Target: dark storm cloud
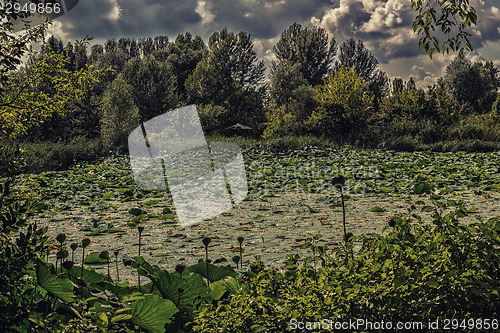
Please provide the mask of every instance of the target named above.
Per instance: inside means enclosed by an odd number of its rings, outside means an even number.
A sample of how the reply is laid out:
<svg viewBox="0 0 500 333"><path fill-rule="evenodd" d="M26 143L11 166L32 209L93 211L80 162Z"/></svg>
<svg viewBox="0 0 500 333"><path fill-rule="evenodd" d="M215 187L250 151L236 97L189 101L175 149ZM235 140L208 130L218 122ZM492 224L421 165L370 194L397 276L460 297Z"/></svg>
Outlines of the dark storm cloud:
<svg viewBox="0 0 500 333"><path fill-rule="evenodd" d="M147 36L154 36L160 34L174 35L185 31L186 27L201 21L201 16L194 11L197 5L197 0L171 0L167 1L157 0L146 0L142 1L130 0L86 0L81 2L67 16L60 18L65 25L65 31L76 38L89 34L98 38L102 38L128 36L132 37Z"/></svg>
<svg viewBox="0 0 500 333"><path fill-rule="evenodd" d="M310 18L315 15L319 15L332 5L330 0L312 0L308 1L298 0L273 0L269 1L261 0L245 0L241 1L227 0L208 0L207 7L211 8L217 28L224 27L234 31L244 31L248 32L255 38L269 39L277 36L292 23L296 22L310 25Z"/></svg>

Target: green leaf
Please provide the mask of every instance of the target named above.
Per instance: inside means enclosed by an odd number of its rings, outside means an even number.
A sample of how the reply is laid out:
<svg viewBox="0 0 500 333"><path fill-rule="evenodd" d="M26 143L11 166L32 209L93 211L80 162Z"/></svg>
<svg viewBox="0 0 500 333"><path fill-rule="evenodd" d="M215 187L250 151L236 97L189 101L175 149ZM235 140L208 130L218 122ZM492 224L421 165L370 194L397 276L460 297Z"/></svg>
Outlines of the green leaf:
<svg viewBox="0 0 500 333"><path fill-rule="evenodd" d="M421 212L431 212L433 211L433 207L431 206L425 206L421 208Z"/></svg>
<svg viewBox="0 0 500 333"><path fill-rule="evenodd" d="M141 214L143 215L136 216L133 218L132 218L130 222L137 223L145 219L146 217L146 215L145 214Z"/></svg>
<svg viewBox="0 0 500 333"><path fill-rule="evenodd" d="M438 281L434 278L432 278L430 279L426 282L427 287L428 286L434 288L438 286L439 286L439 285Z"/></svg>
<svg viewBox="0 0 500 333"><path fill-rule="evenodd" d="M62 300L66 302L72 302L74 297L73 290L73 285L69 279L60 278L56 275L52 273L49 266L45 263L38 259L36 265L37 266L36 273L38 284L44 289L57 297Z"/></svg>
<svg viewBox="0 0 500 333"><path fill-rule="evenodd" d="M372 212L385 212L385 209L382 208L378 206L374 206L369 210Z"/></svg>
<svg viewBox="0 0 500 333"><path fill-rule="evenodd" d="M109 191L107 192L103 195L103 199L105 200L109 200L113 198L114 198L114 193L113 191Z"/></svg>
<svg viewBox="0 0 500 333"><path fill-rule="evenodd" d="M161 333L165 332L165 325L171 322L171 320L175 314L179 311L172 301L167 299L163 299L156 295L146 295L144 298L133 303L130 306L132 310L132 322L142 328L147 330L151 333Z"/></svg>
<svg viewBox="0 0 500 333"><path fill-rule="evenodd" d="M165 214L173 214L172 210L170 208L166 207L164 209L163 207L162 213Z"/></svg>
<svg viewBox="0 0 500 333"><path fill-rule="evenodd" d="M220 280L215 282L210 285L211 293L213 300L218 300L226 293L227 289L224 281Z"/></svg>
<svg viewBox="0 0 500 333"><path fill-rule="evenodd" d="M93 252L91 253L85 257L84 263L89 264L107 263L108 262L104 259L100 258L99 254L101 254L98 252Z"/></svg>
<svg viewBox="0 0 500 333"><path fill-rule="evenodd" d="M131 314L120 314L115 316L111 319L111 323L113 323L124 320L128 320L132 318L134 316Z"/></svg>
<svg viewBox="0 0 500 333"><path fill-rule="evenodd" d="M208 264L208 279L213 282L218 281L230 276L233 277L237 277L237 274L231 266L232 265L222 266L216 266L212 264ZM186 268L186 272L191 273L191 272L199 274L203 277L207 279L207 264L204 262L200 262L197 264Z"/></svg>
<svg viewBox="0 0 500 333"><path fill-rule="evenodd" d="M86 268L83 269L83 274L82 279L89 285L98 283L106 280L108 278L107 277L103 275L93 271ZM71 276L74 277L80 278L82 271L81 266L73 266L70 271Z"/></svg>
<svg viewBox="0 0 500 333"><path fill-rule="evenodd" d="M142 209L136 208L131 208L129 211L129 213L135 216L139 216L143 214L145 214L145 213Z"/></svg>

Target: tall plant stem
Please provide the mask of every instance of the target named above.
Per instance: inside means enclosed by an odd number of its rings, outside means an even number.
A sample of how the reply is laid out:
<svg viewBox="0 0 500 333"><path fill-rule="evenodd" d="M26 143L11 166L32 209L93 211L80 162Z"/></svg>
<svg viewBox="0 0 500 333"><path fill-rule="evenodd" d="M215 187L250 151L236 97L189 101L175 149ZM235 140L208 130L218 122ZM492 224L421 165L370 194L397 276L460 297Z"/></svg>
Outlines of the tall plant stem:
<svg viewBox="0 0 500 333"><path fill-rule="evenodd" d="M346 221L345 206L344 201L343 190L341 186L340 188L341 198L342 205L343 219L343 223L344 239L346 246L348 241L347 237L346 226Z"/></svg>

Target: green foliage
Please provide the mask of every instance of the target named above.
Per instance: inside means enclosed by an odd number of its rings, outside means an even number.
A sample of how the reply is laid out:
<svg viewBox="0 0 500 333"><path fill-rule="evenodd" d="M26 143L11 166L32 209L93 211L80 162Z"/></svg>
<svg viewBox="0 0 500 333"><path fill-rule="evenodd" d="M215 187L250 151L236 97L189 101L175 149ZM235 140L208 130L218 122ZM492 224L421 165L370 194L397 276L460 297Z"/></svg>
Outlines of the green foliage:
<svg viewBox="0 0 500 333"><path fill-rule="evenodd" d="M377 69L378 61L373 53L365 47L361 40L355 41L353 37L340 45L339 60L337 67L342 66L348 67L356 70L356 72L367 84L366 89L371 92L378 99L384 95L386 91L388 80L387 75L379 69Z"/></svg>
<svg viewBox="0 0 500 333"><path fill-rule="evenodd" d="M223 30L213 33L209 40L207 52L203 60L198 63L195 69L185 82L186 90L189 103L202 104L210 104L223 108L227 111L226 115L215 119L216 126L210 126L218 130L221 130L236 123L241 123L256 129L264 118L262 101L263 91L261 87L265 69L263 61L259 61L253 48L253 43L249 34L242 32L236 35L225 28ZM218 127L220 122L222 127Z"/></svg>
<svg viewBox="0 0 500 333"><path fill-rule="evenodd" d="M180 101L187 101L185 84L187 77L193 72L197 65L203 58L206 48L205 44L199 35L193 38L189 32L185 34L179 34L174 43L170 43L166 48L157 51L153 53L156 59L163 61L171 65L171 68L177 80L176 89Z"/></svg>
<svg viewBox="0 0 500 333"><path fill-rule="evenodd" d="M46 239L45 234L48 228L38 228L35 223L26 226L28 216L31 212L33 202L28 199L16 199L17 194L11 192L12 183L8 181L0 183L0 264L2 268L0 272L0 330L7 331L21 326L25 327L31 311L36 307L34 293L36 285L32 279L25 277L36 274L33 268L37 259L45 254L47 246L43 244Z"/></svg>
<svg viewBox="0 0 500 333"><path fill-rule="evenodd" d="M498 276L500 256L495 249L500 243L498 218L466 225L459 222L459 218L467 214L468 210L460 205L457 210L446 214L436 207L432 225L420 222L422 218L410 211L395 217L393 227L386 227L388 232L384 235L365 235L354 238L362 243L361 249L351 258L350 245L329 250L323 244L319 234L314 237L319 243L313 247L313 257L289 256L285 272L267 269L255 274L246 273L243 277L243 287L227 301L219 301L203 309L194 320L194 332L242 331L283 332L291 329L291 320L317 322L324 318L332 318L376 320L380 318L391 321L431 320L453 316L484 318L497 318L500 301Z"/></svg>
<svg viewBox="0 0 500 333"><path fill-rule="evenodd" d="M0 177L8 177L13 176L19 174L23 172L26 166L26 162L24 160L24 150L15 144L10 145L0 145Z"/></svg>
<svg viewBox="0 0 500 333"><path fill-rule="evenodd" d="M500 93L497 93L496 99L493 104L492 107L492 113L499 115L500 115Z"/></svg>
<svg viewBox="0 0 500 333"><path fill-rule="evenodd" d="M10 71L14 70L22 63L22 59L29 51L29 47L31 43L35 43L43 40L45 32L49 24L47 23L42 24L32 29L23 31L20 35L14 33L14 22L17 20L25 19L30 16L30 12L16 11L11 11L9 14L3 7L0 13L1 28L0 31L0 38L2 41L0 44L0 54L2 55L0 58L0 95L2 95L9 85L10 77Z"/></svg>
<svg viewBox="0 0 500 333"><path fill-rule="evenodd" d="M100 139L88 139L81 137L77 137L68 143L52 143L48 142L38 143L32 143L26 142L18 144L6 145L6 150L13 152L17 145L21 151L16 159L10 159L11 162L17 164L16 168L21 167L27 173L38 173L51 170L64 170L70 167L85 161L94 161L99 159L104 156L109 155L109 149L103 145Z"/></svg>
<svg viewBox="0 0 500 333"><path fill-rule="evenodd" d="M139 110L134 101L132 94L132 88L121 75L116 80L111 83L104 93L102 107L102 125L101 127L102 137L108 145L116 146L125 145L127 142L129 133L139 125Z"/></svg>
<svg viewBox="0 0 500 333"><path fill-rule="evenodd" d="M164 326L170 323L174 315L179 311L173 303L173 302L167 299L163 299L155 295L147 295L142 299L140 299L131 305L131 316L132 322L152 333L160 333L165 332Z"/></svg>
<svg viewBox="0 0 500 333"><path fill-rule="evenodd" d="M500 115L492 113L488 113L486 114L476 115L472 114L464 118L458 123L450 128L449 135L452 139L465 141L470 140L477 140L499 142L500 140Z"/></svg>
<svg viewBox="0 0 500 333"><path fill-rule="evenodd" d="M322 83L323 78L328 72L333 64L333 60L337 51L337 45L334 38L329 43L329 38L327 32L323 28L315 27L311 29L307 27L303 28L300 24L294 23L285 30L281 35L280 39L273 50L278 60L278 65L283 62L287 62L291 64L299 64L299 70L310 85L315 86ZM272 66L275 68L276 64Z"/></svg>
<svg viewBox="0 0 500 333"><path fill-rule="evenodd" d="M212 133L220 131L224 129L227 124L227 120L229 115L229 111L225 107L211 104L203 104L197 106L198 112L200 119L201 123L205 133Z"/></svg>
<svg viewBox="0 0 500 333"><path fill-rule="evenodd" d="M498 83L498 70L491 61L484 64L479 62L472 63L470 60L463 57L457 56L446 68L446 72L443 78L443 84L450 95L461 105L469 105L469 111L462 112L462 116L466 116L472 112L480 114L484 113L488 113L491 109L497 94L497 89L500 85Z"/></svg>
<svg viewBox="0 0 500 333"><path fill-rule="evenodd" d="M178 97L176 93L176 78L173 72L173 69L169 63L157 60L152 54L146 58L142 59L138 57L132 59L127 62L121 74L125 82L130 85L130 92L133 98L134 104L138 107L140 120L144 122L168 111L174 108L178 103Z"/></svg>
<svg viewBox="0 0 500 333"><path fill-rule="evenodd" d="M266 127L264 131L262 136L265 140L269 140L275 138L280 138L286 135L290 134L290 132L294 132L297 127L297 120L296 116L290 113L286 112L286 106L282 106L275 110L271 111L268 117L270 121L266 123Z"/></svg>
<svg viewBox="0 0 500 333"><path fill-rule="evenodd" d="M419 0L412 0L412 8L418 13L412 25L414 31L422 36L419 40L419 48L425 50L431 58L434 52L450 53L448 51L459 51L461 56L465 50L472 51L473 47L469 39L471 35L466 29L477 24L477 16L475 8L469 5L469 0L445 0L441 1ZM449 37L445 41L440 43L435 34L436 28L439 28L440 32L445 34ZM465 42L466 47L462 46L462 42Z"/></svg>
<svg viewBox="0 0 500 333"><path fill-rule="evenodd" d="M309 119L309 123L319 129L322 133L332 135L343 135L350 131L353 127L360 128L364 127L373 101L373 97L366 93L365 88L366 84L353 69L341 67L334 73L330 73L325 79L324 84L318 87L318 92L316 98L321 107L313 111Z"/></svg>
<svg viewBox="0 0 500 333"><path fill-rule="evenodd" d="M0 137L13 139L27 133L29 129L33 127L55 115L64 115L67 108L73 100L80 98L83 93L82 87L97 81L101 73L90 66L76 71L69 71L65 68L70 60L64 55L54 52L50 47L46 54L37 59L22 72L10 72L6 77L6 83L0 98ZM79 44L88 42L83 39Z"/></svg>
<svg viewBox="0 0 500 333"><path fill-rule="evenodd" d="M268 120L263 136L267 140L274 137L281 137L288 134L302 134L306 132L305 122L311 114L317 103L314 98L315 94L314 90L308 83L300 71L300 64L297 63L293 64L287 61L281 61L272 68L271 75L271 79L269 87L270 103L270 109L267 116Z"/></svg>

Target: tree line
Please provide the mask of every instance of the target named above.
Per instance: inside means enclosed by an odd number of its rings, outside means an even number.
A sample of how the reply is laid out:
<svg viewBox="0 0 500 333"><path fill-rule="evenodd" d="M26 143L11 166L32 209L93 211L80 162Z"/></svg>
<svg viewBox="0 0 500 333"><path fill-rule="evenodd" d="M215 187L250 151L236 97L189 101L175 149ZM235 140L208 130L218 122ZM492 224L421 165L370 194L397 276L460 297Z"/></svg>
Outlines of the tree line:
<svg viewBox="0 0 500 333"><path fill-rule="evenodd" d="M185 33L170 42L169 37L108 39L104 45L96 44L89 49L86 41L65 45L58 38L50 37L38 54L34 54L22 68L8 73L0 106L1 136L32 141L68 141L75 137L101 138L110 145L124 145L130 131L142 122L180 106L197 104L204 130L209 133L224 132L227 127L239 123L250 126L254 135L267 139L290 135L318 135L346 142L381 142L396 138L407 137L426 142L467 138L491 141L499 140L499 72L492 62L472 62L462 55L457 56L437 83L425 90L417 88L414 80L388 79L387 74L380 70L375 56L360 40L350 39L340 44L321 27L306 28L296 22L283 31L273 50L277 60L272 62L267 79L264 62L258 59L251 36L245 32L234 33L225 28L212 34L206 44L200 37Z"/></svg>

